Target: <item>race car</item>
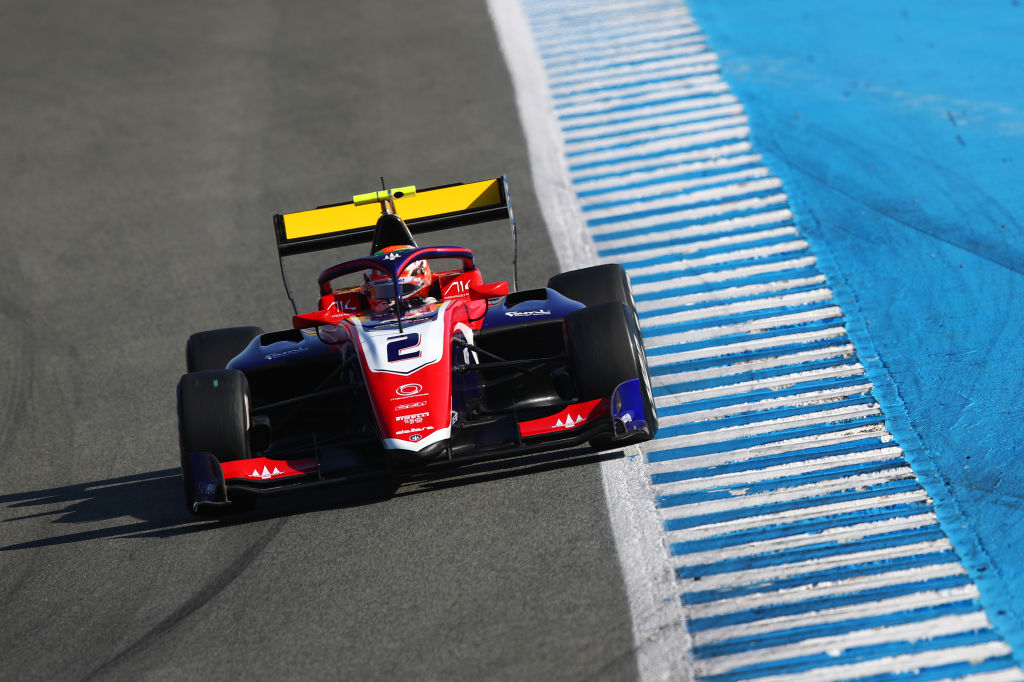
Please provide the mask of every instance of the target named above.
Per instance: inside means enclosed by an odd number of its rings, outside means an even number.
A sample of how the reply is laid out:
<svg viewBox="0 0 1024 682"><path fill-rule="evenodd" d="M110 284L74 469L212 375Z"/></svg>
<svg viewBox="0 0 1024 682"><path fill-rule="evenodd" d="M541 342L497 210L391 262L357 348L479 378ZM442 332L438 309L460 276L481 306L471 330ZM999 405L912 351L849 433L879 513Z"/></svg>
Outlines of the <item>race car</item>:
<svg viewBox="0 0 1024 682"><path fill-rule="evenodd" d="M653 438L658 424L636 311L625 270L614 263L554 275L546 287L512 292L506 281L486 282L469 248L453 246L418 246L412 234L507 219L516 233L505 177L420 190L406 187L357 195L352 201L274 217L284 287L295 311L290 329L266 332L256 327L234 327L192 334L186 345L186 371L177 388L181 464L186 504L196 514L249 506L256 497L381 476L398 476L436 466L589 444L598 449L616 448ZM285 269L285 257L370 241L370 255L327 267L319 274L317 310L298 314Z"/></svg>

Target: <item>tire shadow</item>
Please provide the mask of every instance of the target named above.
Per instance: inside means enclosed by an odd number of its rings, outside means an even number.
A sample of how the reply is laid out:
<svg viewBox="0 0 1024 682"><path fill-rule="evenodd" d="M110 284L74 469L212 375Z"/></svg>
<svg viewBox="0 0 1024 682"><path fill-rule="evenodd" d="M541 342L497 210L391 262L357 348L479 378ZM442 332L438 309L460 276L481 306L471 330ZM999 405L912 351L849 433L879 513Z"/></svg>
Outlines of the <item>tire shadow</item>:
<svg viewBox="0 0 1024 682"><path fill-rule="evenodd" d="M33 525L49 532L48 536L0 546L0 552L30 549L101 539L170 537L204 531L229 525L250 523L305 513L336 510L385 502L393 498L530 475L571 467L592 465L625 456L621 450L596 452L585 447L558 451L493 459L457 465L441 463L426 470L402 472L385 477L284 495L260 498L252 510L207 517L195 517L185 509L182 497L180 470L176 467L157 471L26 492L0 495L0 523L4 526L47 519L51 523Z"/></svg>

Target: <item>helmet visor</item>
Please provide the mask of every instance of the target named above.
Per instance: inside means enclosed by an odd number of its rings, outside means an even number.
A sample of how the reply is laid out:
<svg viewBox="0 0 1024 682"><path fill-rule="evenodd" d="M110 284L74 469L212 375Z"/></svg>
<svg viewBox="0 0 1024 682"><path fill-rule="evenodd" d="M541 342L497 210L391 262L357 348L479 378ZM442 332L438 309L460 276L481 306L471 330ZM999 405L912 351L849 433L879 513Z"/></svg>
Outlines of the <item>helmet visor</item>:
<svg viewBox="0 0 1024 682"><path fill-rule="evenodd" d="M389 279L385 280L374 280L369 283L367 289L367 296L372 299L378 300L393 299L400 298L404 299L416 294L423 286L423 282L418 279L406 278L399 279L399 286L397 296L393 281Z"/></svg>

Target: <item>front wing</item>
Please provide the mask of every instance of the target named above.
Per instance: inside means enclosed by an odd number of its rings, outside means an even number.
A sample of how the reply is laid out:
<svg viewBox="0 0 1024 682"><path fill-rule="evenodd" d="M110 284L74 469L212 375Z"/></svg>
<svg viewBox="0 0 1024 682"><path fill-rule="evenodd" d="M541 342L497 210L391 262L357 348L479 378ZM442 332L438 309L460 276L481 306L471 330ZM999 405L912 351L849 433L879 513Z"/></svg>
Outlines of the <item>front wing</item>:
<svg viewBox="0 0 1024 682"><path fill-rule="evenodd" d="M408 470L395 470L381 457L375 466L353 457L344 462L327 461L319 455L287 459L260 457L221 463L209 453L188 453L184 473L194 492L194 512L230 505L233 495L270 496L308 489L408 473ZM517 436L512 444L476 448L460 454L448 449L447 456L427 463L417 471L551 450L575 447L601 437L608 437L609 447L647 429L639 381L631 380L619 385L610 397L572 404L550 416L517 422Z"/></svg>

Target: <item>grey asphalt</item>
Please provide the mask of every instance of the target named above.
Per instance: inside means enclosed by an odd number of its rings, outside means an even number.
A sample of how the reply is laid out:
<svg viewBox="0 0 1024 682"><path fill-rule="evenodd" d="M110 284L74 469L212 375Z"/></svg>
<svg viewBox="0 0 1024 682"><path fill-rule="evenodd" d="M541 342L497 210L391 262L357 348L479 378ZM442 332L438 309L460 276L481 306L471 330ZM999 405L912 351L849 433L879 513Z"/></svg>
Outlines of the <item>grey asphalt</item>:
<svg viewBox="0 0 1024 682"><path fill-rule="evenodd" d="M470 0L347 2L4 2L0 17L0 448L0 679L517 679L629 679L636 676L629 617L595 458L532 457L500 465L482 465L400 486L362 486L273 501L237 518L195 521L180 500L174 392L189 332L244 323L279 329L291 316L277 268L270 217L375 189L382 174L390 185L430 185L509 174L521 232L521 285L541 285L556 269L535 199L509 81L483 2ZM508 230L499 225L449 237L476 248L486 273L509 276ZM322 262L297 264L295 287L300 305L315 303L312 270Z"/></svg>

